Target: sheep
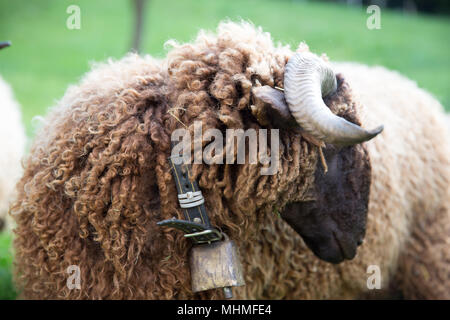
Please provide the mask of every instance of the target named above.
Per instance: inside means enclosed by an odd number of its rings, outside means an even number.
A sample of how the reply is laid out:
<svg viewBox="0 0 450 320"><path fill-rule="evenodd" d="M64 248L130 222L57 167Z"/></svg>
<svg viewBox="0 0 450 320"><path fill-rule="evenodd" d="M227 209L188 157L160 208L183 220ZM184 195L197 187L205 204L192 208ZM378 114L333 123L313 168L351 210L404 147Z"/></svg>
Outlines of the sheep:
<svg viewBox="0 0 450 320"><path fill-rule="evenodd" d="M246 285L234 288L234 297L244 299L305 299L391 297L401 291L404 297L448 297L448 251L449 173L450 144L444 130L439 103L408 80L386 69L344 64L334 65L339 73L332 92L318 105L330 125L320 128L321 135L307 124L299 128L295 122L303 120L291 97L278 94L289 87L285 80L285 69L294 54L288 46L274 45L269 34L246 22L222 22L214 34L201 31L193 43L179 44L170 40L171 49L164 60L130 54L119 60L97 65L75 86L71 86L55 108L51 110L35 139L25 163L24 175L17 185L18 199L10 208L17 222L14 239L16 284L23 298L116 299L208 299L223 298L220 290L192 293L187 253L191 245L180 232L156 226L159 220L182 217L167 159L171 152L171 132L185 125L190 131L194 121L201 121L203 128L280 128L280 154L278 172L274 175L260 176L261 164L194 164L191 172L202 190L212 223L237 243L242 260ZM381 289L370 290L368 286L369 266L377 266L381 275ZM67 286L69 266L77 266L81 277L79 290ZM340 140L332 125L337 118L352 134L353 139ZM319 63L303 44L298 50ZM380 134L379 123L385 123L386 129ZM341 240L332 239L337 231ZM338 247L345 237L345 248Z"/></svg>
<svg viewBox="0 0 450 320"><path fill-rule="evenodd" d="M450 272L448 267L450 260L450 249L448 245L450 238L450 140L443 116L443 108L437 100L428 93L418 88L417 84L395 72L379 67L369 67L353 63L340 63L335 65L335 70L345 75L349 82L357 99L361 102L361 121L369 126L383 119L386 125L386 130L381 136L366 144L371 155L373 182L369 204L369 233L371 222L374 228L387 228L388 232L384 237L385 249L391 251L383 253L389 257L384 261L391 261L389 273L393 274L398 287L402 289L404 297L424 299L450 299ZM379 220L383 214L390 219L390 224L386 226Z"/></svg>
<svg viewBox="0 0 450 320"><path fill-rule="evenodd" d="M11 201L14 196L15 185L22 173L21 160L24 152L26 139L25 132L21 118L21 113L19 105L15 99L9 85L0 77L0 101L2 109L2 115L0 118L0 139L3 150L0 157L0 230L6 226L11 227L10 222L7 218L8 209ZM1 48L3 43L0 43Z"/></svg>

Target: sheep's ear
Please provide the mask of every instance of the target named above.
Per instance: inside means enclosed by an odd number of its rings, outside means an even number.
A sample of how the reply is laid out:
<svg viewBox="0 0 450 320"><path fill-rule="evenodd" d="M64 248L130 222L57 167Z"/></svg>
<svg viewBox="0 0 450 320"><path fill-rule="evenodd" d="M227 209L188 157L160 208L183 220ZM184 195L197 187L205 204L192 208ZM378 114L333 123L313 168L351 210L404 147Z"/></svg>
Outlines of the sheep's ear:
<svg viewBox="0 0 450 320"><path fill-rule="evenodd" d="M254 87L252 90L254 97L264 102L268 106L267 113L274 124L278 127L283 128L290 127L294 127L298 126L295 120L291 114L282 91L275 89L269 86L263 86L259 87Z"/></svg>

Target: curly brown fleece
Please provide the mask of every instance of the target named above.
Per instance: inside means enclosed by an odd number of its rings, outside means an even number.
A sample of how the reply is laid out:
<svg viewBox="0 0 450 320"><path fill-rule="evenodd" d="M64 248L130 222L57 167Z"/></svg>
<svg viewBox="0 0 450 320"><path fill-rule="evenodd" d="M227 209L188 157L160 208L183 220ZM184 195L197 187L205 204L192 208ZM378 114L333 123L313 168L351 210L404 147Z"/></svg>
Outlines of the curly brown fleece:
<svg viewBox="0 0 450 320"><path fill-rule="evenodd" d="M202 122L203 129L214 128L261 128L250 106L259 103L252 98L251 89L255 84L283 87L284 66L292 53L288 47L275 47L269 35L247 23L222 23L216 35L201 33L193 43L179 45L175 43L164 61L130 55L119 61L99 66L89 73L78 86L71 87L55 109L48 115L46 123L36 138L26 162L24 175L18 185L19 195L11 210L17 222L16 236L14 240L17 284L24 298L125 299L220 298L222 293L216 289L196 295L191 292L188 259L189 243L179 231L159 228L155 222L173 217L182 218L167 160L170 150L170 134L183 123L191 129L194 120ZM297 234L275 213L288 202L312 200L310 192L318 157L317 149L296 133L280 129L280 168L275 176L260 176L260 165L196 165L193 170L203 192L212 222L236 241L240 249L247 285L234 290L237 298L339 298L357 297L363 290L365 266L360 258L336 267L315 258ZM344 80L335 96L327 102L332 111L357 123L356 111L358 104L352 101L350 89ZM67 288L66 268L71 265L79 265L81 273L81 290ZM372 253L383 258L381 245L377 243L379 251ZM368 241L376 242L376 231ZM350 277L362 275L357 281ZM367 250L362 256L371 257ZM382 270L392 269L388 264Z"/></svg>
<svg viewBox="0 0 450 320"><path fill-rule="evenodd" d="M290 52L283 48L273 48L268 35L255 30L249 25L242 25L257 37L250 42L235 39L233 31L218 38L201 34L194 44L176 45L162 62L130 55L115 66L116 72L128 72L128 83L115 88L106 82L117 81L101 71L107 71L105 66L87 76L79 88L71 88L56 110L49 116L48 124L38 136L30 152L25 173L18 186L20 194L12 209L18 224L15 241L18 281L24 297L33 298L191 298L187 257L189 244L180 233L156 227L156 221L182 216L178 208L175 188L167 161L170 151L170 133L182 122L189 126L194 120L202 121L203 128L260 128L249 108L251 87L257 79L263 85L282 86L283 71ZM270 213L272 205L285 203L289 199L305 197L306 191L313 178L317 152L298 136L282 132L282 161L279 174L274 176L259 176L259 165L228 165L196 166L194 171L207 200L212 222L241 244L249 242L263 226L265 217L255 212L262 209ZM79 265L82 275L82 290L71 290L66 287L67 275L65 271L69 265ZM136 63L146 69L131 77ZM216 296L214 291L202 295L206 297ZM96 87L109 86L104 93ZM261 66L267 70L257 70Z"/></svg>

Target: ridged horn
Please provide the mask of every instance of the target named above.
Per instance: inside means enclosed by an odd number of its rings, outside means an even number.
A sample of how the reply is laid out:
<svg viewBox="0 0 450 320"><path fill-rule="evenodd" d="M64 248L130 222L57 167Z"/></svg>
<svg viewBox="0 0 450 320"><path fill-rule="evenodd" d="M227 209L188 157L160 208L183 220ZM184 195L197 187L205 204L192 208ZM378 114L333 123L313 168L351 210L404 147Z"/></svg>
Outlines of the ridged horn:
<svg viewBox="0 0 450 320"><path fill-rule="evenodd" d="M315 138L328 143L343 145L352 145L367 141L373 138L383 130L383 125L371 130L366 130L344 119L333 114L330 109L326 106L322 98L336 91L337 86L335 74L329 65L315 55L309 52L296 52L289 60L286 66L284 77L284 88L285 98L291 113L303 130L310 134Z"/></svg>

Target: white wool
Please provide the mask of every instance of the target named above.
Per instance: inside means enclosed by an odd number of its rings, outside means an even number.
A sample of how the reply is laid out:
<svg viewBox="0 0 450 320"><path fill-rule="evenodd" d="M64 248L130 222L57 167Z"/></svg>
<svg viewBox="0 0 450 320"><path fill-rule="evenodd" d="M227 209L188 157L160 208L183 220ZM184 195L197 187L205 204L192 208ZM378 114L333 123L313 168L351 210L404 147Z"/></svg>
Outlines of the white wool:
<svg viewBox="0 0 450 320"><path fill-rule="evenodd" d="M8 211L9 205L14 196L15 184L20 177L22 172L21 160L25 149L26 137L24 128L22 123L20 106L14 97L11 87L0 77L0 167L0 219L5 219Z"/></svg>

